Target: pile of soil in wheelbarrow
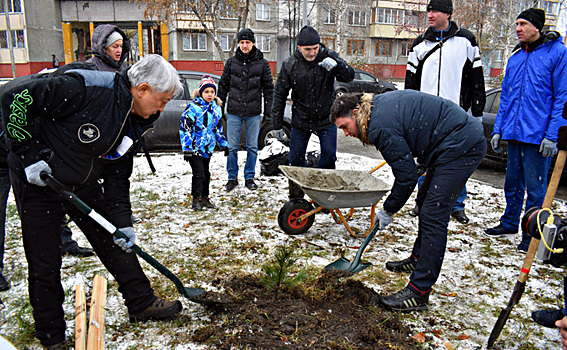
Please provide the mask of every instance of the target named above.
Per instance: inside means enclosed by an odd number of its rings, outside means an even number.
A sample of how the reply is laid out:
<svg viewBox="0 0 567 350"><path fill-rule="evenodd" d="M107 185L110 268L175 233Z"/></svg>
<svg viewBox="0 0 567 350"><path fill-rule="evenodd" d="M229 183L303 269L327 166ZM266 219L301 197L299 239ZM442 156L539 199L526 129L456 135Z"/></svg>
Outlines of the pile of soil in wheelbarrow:
<svg viewBox="0 0 567 350"><path fill-rule="evenodd" d="M276 295L274 290L268 290L257 277L247 276L219 282L226 291L221 297L213 296L215 300L223 300L223 306L213 307L213 325L198 329L192 337L193 341L205 344L217 349L361 349L419 349L418 344L411 338L410 330L400 322L395 313L385 311L377 306L378 294L371 289L366 287L359 281L345 277L344 271L330 271L322 274L313 285L279 291Z"/></svg>

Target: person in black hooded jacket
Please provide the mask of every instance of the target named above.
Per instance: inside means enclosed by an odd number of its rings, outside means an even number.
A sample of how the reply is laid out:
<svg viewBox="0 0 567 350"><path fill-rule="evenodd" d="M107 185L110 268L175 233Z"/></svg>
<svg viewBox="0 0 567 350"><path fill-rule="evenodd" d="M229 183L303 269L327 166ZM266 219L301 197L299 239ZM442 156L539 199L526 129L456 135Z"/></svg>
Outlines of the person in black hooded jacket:
<svg viewBox="0 0 567 350"><path fill-rule="evenodd" d="M144 130L150 127L176 91L182 89L177 72L164 58L158 55L148 55L130 68L118 73L102 72L86 69L69 69L62 74L34 76L5 90L0 96L3 129L9 150L8 160L13 191L21 221L23 242L29 271L29 294L35 322L35 333L45 349L67 349L63 308L64 292L61 282L60 222L67 213L85 235L101 261L117 281L132 321L169 318L180 312L182 307L180 301L166 301L156 297L151 286L131 248L135 241L135 232L132 224L129 194L129 180L133 167L133 147ZM108 234L99 224L66 201L59 193L47 186L42 173L50 174L76 193L79 198L121 230L129 239L118 239Z"/></svg>
<svg viewBox="0 0 567 350"><path fill-rule="evenodd" d="M419 217L418 233L411 255L404 260L387 262L386 269L396 272L411 272L410 281L406 287L397 293L379 298L384 307L397 311L417 311L428 309L430 291L441 271L447 240L447 228L452 208L466 182L483 159L486 151L486 144L481 123L450 100L411 90L403 90L375 96L371 94L345 94L338 98L333 105L330 118L347 136L359 138L363 144L375 146L391 167L395 180L390 194L386 199L375 223L382 230L392 221L392 216L402 208L412 194L418 179L418 172L414 157L429 170L415 200L421 209Z"/></svg>
<svg viewBox="0 0 567 350"><path fill-rule="evenodd" d="M318 33L313 27L305 26L300 31L297 38L298 50L283 62L276 83L272 111L272 125L277 138L283 139L282 121L288 94L291 89L292 112L289 161L289 165L296 166L304 166L307 144L312 133L316 134L320 141L321 155L317 168L335 169L336 153L337 129L329 120L330 109L335 98L334 85L335 78L342 82L351 82L354 78L354 70L335 52L320 43L320 38ZM290 180L289 185L291 198L303 197L303 191Z"/></svg>
<svg viewBox="0 0 567 350"><path fill-rule="evenodd" d="M270 118L273 93L273 80L269 63L263 56L262 52L254 45L256 39L252 30L245 28L240 31L237 37L239 46L236 50L235 55L227 60L219 83L218 96L225 106L228 95L228 102L226 106L227 116L227 136L229 144L229 153L227 157L227 163L228 181L225 187L229 192L238 185L238 152L243 122L245 127L247 157L244 171L245 185L248 189L253 190L258 188L254 181L258 147L258 138L261 125L262 100L263 104L264 118Z"/></svg>

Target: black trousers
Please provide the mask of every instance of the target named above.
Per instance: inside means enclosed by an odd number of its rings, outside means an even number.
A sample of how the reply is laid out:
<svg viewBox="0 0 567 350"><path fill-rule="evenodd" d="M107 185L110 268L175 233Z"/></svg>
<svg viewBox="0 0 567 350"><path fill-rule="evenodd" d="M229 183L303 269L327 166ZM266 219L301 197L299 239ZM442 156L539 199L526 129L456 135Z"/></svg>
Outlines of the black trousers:
<svg viewBox="0 0 567 350"><path fill-rule="evenodd" d="M426 177L417 195L416 202L419 208L419 218L418 235L411 254L418 259L416 267L410 277L410 288L423 294L429 292L438 279L442 265L447 242L448 226L452 209L457 199L461 193L468 179L473 173L481 162L486 152L486 141L483 139L469 150L461 157L451 162L427 169Z"/></svg>
<svg viewBox="0 0 567 350"><path fill-rule="evenodd" d="M61 222L67 212L87 238L100 260L117 281L129 313L138 313L144 310L156 300L151 286L140 265L135 253L127 253L113 243L112 236L92 219L81 212L48 187L41 187L29 184L25 178L22 178L12 171L10 175L22 227L23 243L29 271L29 295L35 321L36 337L46 346L56 344L64 340L66 327L62 305L64 298L64 292L61 282ZM104 217L107 213L107 205L101 188L99 184L74 192L87 204Z"/></svg>
<svg viewBox="0 0 567 350"><path fill-rule="evenodd" d="M209 170L210 158L206 158L199 156L195 155L189 158L189 162L192 169L192 190L191 194L193 198L205 198L209 197L210 170Z"/></svg>

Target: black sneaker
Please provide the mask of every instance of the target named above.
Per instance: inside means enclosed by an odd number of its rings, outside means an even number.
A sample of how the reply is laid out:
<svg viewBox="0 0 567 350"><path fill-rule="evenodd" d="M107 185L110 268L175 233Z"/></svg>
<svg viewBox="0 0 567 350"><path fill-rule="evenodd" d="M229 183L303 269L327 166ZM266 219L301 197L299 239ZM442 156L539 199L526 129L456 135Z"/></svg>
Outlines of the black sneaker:
<svg viewBox="0 0 567 350"><path fill-rule="evenodd" d="M469 219L466 215L464 210L458 210L451 213L451 216L460 223L463 224L467 224L469 223Z"/></svg>
<svg viewBox="0 0 567 350"><path fill-rule="evenodd" d="M416 204L415 207L411 209L408 213L410 216L417 217L419 214L419 208Z"/></svg>
<svg viewBox="0 0 567 350"><path fill-rule="evenodd" d="M246 179L245 182L245 187L246 187L251 190L254 190L258 188L258 187L254 181L253 179Z"/></svg>
<svg viewBox="0 0 567 350"><path fill-rule="evenodd" d="M517 234L517 230L515 231L510 231L506 229L503 226L501 222L499 225L493 228L489 228L484 230L485 234L490 237L499 237L513 235Z"/></svg>
<svg viewBox="0 0 567 350"><path fill-rule="evenodd" d="M205 207L208 208L213 209L218 208L210 201L209 197L205 197L207 198L203 198L202 201Z"/></svg>
<svg viewBox="0 0 567 350"><path fill-rule="evenodd" d="M43 346L43 350L67 350L69 349L66 340L65 340L61 342L60 343L48 346Z"/></svg>
<svg viewBox="0 0 567 350"><path fill-rule="evenodd" d="M391 271L394 272L401 272L412 273L415 268L417 264L417 259L416 259L412 256L410 256L410 257L400 261L395 261L387 262L386 265L386 269Z"/></svg>
<svg viewBox="0 0 567 350"><path fill-rule="evenodd" d="M532 312L532 319L537 323L545 327L552 328L558 328L555 326L555 322L564 318L565 316L562 309L556 310L540 310Z"/></svg>
<svg viewBox="0 0 567 350"><path fill-rule="evenodd" d="M201 198L193 198L192 207L193 210L196 211L201 211L206 209L206 206L203 199Z"/></svg>
<svg viewBox="0 0 567 350"><path fill-rule="evenodd" d="M386 296L380 298L380 302L388 309L394 311L406 312L427 310L429 301L429 292L423 296L415 292L408 287L407 287L392 295Z"/></svg>
<svg viewBox="0 0 567 350"><path fill-rule="evenodd" d="M238 181L236 180L228 180L227 184L225 186L226 190L229 191L233 190L234 188L238 186Z"/></svg>
<svg viewBox="0 0 567 350"><path fill-rule="evenodd" d="M6 291L10 289L11 288L10 284L1 273L0 275L0 291Z"/></svg>
<svg viewBox="0 0 567 350"><path fill-rule="evenodd" d="M182 310L182 305L180 301L168 301L158 298L157 298L152 305L151 305L143 311L137 314L130 314L129 317L130 322L141 322L149 320L162 320L167 319L172 317L178 313Z"/></svg>
<svg viewBox="0 0 567 350"><path fill-rule="evenodd" d="M63 252L63 255L68 255L80 257L87 257L92 256L95 254L94 250L89 248L81 247L77 245L77 246L74 247L68 250Z"/></svg>

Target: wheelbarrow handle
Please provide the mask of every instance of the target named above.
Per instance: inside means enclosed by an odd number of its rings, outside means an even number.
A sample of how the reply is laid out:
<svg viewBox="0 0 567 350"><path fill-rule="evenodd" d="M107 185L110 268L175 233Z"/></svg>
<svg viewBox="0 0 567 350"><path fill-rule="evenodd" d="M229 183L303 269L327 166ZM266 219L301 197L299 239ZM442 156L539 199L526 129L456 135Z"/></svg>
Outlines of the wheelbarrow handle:
<svg viewBox="0 0 567 350"><path fill-rule="evenodd" d="M377 170L379 169L386 164L388 163L385 161L383 161L369 172L371 174Z"/></svg>

